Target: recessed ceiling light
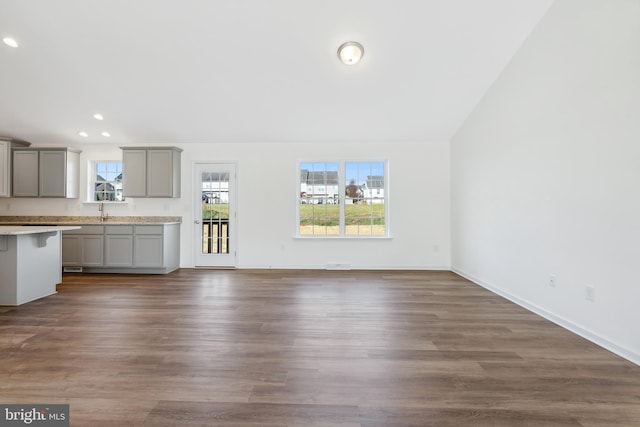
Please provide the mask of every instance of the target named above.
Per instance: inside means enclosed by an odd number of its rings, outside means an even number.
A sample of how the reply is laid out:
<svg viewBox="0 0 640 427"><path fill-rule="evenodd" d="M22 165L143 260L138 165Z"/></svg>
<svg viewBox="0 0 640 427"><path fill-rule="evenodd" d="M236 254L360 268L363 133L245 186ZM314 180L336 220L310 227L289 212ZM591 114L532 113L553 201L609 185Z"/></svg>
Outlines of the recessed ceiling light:
<svg viewBox="0 0 640 427"><path fill-rule="evenodd" d="M103 121L102 120L104 119L102 115L103 114L97 113L96 113L92 116L97 120Z"/></svg>
<svg viewBox="0 0 640 427"><path fill-rule="evenodd" d="M104 131L104 132L101 133L101 135L105 137L109 137L111 136L109 132Z"/></svg>
<svg viewBox="0 0 640 427"><path fill-rule="evenodd" d="M88 137L88 133L83 131L82 131L78 133L81 137L86 137L84 138Z"/></svg>
<svg viewBox="0 0 640 427"><path fill-rule="evenodd" d="M364 47L359 43L354 41L350 41L343 44L338 48L338 55L340 59L344 64L349 65L353 65L359 62L362 57L364 53Z"/></svg>
<svg viewBox="0 0 640 427"><path fill-rule="evenodd" d="M7 45L11 47L16 48L18 47L18 44L16 40L10 37L5 37L4 39L3 37L3 42Z"/></svg>

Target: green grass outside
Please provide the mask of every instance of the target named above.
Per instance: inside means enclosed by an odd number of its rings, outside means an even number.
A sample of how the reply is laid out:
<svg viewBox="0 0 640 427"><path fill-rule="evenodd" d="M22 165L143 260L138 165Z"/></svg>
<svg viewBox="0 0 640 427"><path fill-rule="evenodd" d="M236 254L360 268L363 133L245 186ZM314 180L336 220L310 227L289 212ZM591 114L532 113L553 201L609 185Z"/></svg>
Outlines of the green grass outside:
<svg viewBox="0 0 640 427"><path fill-rule="evenodd" d="M308 204L300 204L300 225L335 226L339 225L340 205L322 204L324 205ZM345 204L345 225L385 225L384 204L373 204L369 205L363 204Z"/></svg>
<svg viewBox="0 0 640 427"><path fill-rule="evenodd" d="M202 220L219 219L229 219L228 208L228 204L207 204L203 203L202 208Z"/></svg>
<svg viewBox="0 0 640 427"><path fill-rule="evenodd" d="M345 206L345 225L385 225L384 204L349 204ZM300 204L300 225L336 226L339 225L339 216L340 206L327 204L320 205L312 204ZM202 220L219 219L229 219L228 204L202 204Z"/></svg>

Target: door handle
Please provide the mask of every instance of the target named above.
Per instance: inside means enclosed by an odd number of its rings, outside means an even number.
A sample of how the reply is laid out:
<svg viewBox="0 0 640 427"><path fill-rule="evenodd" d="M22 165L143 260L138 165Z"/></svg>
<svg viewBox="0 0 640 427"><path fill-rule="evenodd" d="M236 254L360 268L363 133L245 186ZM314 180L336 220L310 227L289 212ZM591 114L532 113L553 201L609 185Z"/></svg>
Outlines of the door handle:
<svg viewBox="0 0 640 427"><path fill-rule="evenodd" d="M199 224L202 222L200 220L196 219L195 221L194 219L194 224Z"/></svg>

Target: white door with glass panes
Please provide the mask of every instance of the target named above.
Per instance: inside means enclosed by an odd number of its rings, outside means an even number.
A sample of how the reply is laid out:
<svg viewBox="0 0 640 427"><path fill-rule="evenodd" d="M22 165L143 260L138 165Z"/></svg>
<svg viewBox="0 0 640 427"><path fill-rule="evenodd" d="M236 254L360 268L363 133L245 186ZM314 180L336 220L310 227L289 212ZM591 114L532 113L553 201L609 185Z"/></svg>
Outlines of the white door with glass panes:
<svg viewBox="0 0 640 427"><path fill-rule="evenodd" d="M195 267L235 267L236 263L237 250L235 237L237 232L236 225L236 199L235 195L236 187L236 165L232 163L195 163L195 183L196 193L194 198L195 208L194 222L195 242Z"/></svg>

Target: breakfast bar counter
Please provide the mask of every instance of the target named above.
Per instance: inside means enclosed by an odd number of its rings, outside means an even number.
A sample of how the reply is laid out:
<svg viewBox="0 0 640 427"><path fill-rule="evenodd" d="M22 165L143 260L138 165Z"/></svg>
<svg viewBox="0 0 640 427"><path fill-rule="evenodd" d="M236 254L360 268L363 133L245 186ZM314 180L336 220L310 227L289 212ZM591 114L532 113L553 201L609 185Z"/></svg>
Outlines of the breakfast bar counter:
<svg viewBox="0 0 640 427"><path fill-rule="evenodd" d="M79 229L79 226L23 226L11 225L9 226L0 226L0 305L20 305L56 293L56 285L62 281L62 272L61 235L62 231Z"/></svg>

